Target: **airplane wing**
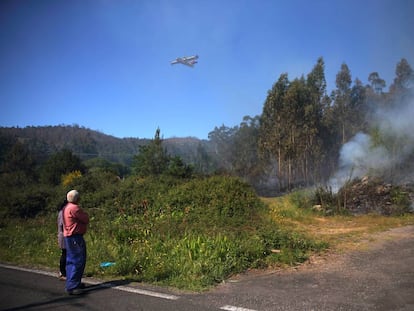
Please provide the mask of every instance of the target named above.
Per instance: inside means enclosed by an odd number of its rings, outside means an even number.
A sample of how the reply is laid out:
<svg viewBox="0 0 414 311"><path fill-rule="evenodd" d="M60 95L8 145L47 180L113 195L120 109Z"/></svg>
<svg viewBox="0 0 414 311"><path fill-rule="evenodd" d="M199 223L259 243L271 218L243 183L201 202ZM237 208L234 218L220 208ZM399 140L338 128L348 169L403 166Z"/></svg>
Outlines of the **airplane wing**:
<svg viewBox="0 0 414 311"><path fill-rule="evenodd" d="M181 58L185 61L195 60L198 59L198 55L194 55L196 56L188 56Z"/></svg>
<svg viewBox="0 0 414 311"><path fill-rule="evenodd" d="M188 61L194 61L198 59L198 55L194 55L196 56L192 56L186 57L187 62Z"/></svg>

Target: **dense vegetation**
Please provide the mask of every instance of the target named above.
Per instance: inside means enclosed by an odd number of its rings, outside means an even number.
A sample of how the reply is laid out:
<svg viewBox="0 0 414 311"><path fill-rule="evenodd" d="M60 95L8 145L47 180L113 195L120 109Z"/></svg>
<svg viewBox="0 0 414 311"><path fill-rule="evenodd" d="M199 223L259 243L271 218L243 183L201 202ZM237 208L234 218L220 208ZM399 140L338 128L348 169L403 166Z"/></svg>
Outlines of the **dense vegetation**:
<svg viewBox="0 0 414 311"><path fill-rule="evenodd" d="M79 172L65 175L61 183L53 191L31 192L31 196L22 198L19 203L30 202L30 206L13 214L14 210L3 205L1 210L10 212L2 218L0 236L1 260L27 264L38 264L43 266L56 267L58 255L56 240L56 212L54 208L60 201L67 189L76 188L82 193L82 205L92 218L86 238L88 247L87 274L95 276L121 276L135 280L169 285L181 288L202 289L221 281L231 275L253 267L262 267L274 264L293 264L304 261L312 251L320 250L327 245L279 226L268 219L267 209L249 185L234 177L218 176L199 178L178 178L169 174L155 175L143 177L134 176L121 180L110 172L94 171L83 174ZM117 262L114 266L105 270L98 265L104 261ZM37 217L22 221L10 216L33 216L33 211L38 211ZM280 253L271 255L275 248ZM47 208L39 210L39 206Z"/></svg>
<svg viewBox="0 0 414 311"><path fill-rule="evenodd" d="M124 138L119 139L77 126L0 128L0 260L55 266L58 256L55 228L56 210L70 189L78 189L82 196L82 205L92 217L87 239L89 252L88 274L96 275L109 274L186 288L203 288L249 268L302 262L314 251L324 248L326 244L286 226L273 216L256 194L273 194L297 188L326 182L338 168L338 159L341 148L358 132L369 133L373 138L370 147L387 150L394 160L390 166L382 166L381 174L394 176L409 167L414 157L412 135L396 135L380 126L372 116L379 107L391 111L401 104L412 103L413 70L404 58L396 66L396 76L388 92L384 91L385 83L375 71L368 78L370 84L365 86L356 78L353 85L349 68L343 64L336 80L336 89L328 97L324 73L324 63L321 57L309 75L291 80L283 73L269 92L261 116L245 117L239 126L214 128L206 142L193 138L164 140L158 128L153 139ZM314 205L327 202L318 213L342 212L347 191L336 194L329 189L320 188L305 199L296 197L300 206L310 211ZM392 196L399 214L404 214L409 205L408 195L397 187ZM98 266L101 261L113 261L117 264L105 270Z"/></svg>

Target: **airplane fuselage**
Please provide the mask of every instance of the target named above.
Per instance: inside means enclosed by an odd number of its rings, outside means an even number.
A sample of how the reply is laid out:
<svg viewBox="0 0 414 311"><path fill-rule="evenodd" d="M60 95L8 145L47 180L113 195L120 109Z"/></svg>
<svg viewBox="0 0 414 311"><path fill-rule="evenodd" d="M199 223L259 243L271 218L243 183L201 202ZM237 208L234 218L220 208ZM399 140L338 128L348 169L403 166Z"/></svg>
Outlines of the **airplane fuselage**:
<svg viewBox="0 0 414 311"><path fill-rule="evenodd" d="M171 62L172 65L180 63L181 64L186 65L192 67L197 63L198 55L194 55L196 56L182 57L176 58L175 60Z"/></svg>

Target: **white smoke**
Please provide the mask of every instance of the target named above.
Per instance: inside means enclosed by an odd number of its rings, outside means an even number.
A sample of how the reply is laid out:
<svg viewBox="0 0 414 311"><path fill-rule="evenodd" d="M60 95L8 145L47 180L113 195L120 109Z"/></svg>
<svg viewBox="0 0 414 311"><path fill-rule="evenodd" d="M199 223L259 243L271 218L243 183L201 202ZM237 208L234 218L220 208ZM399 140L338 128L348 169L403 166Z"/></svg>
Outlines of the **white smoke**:
<svg viewBox="0 0 414 311"><path fill-rule="evenodd" d="M414 100L412 98L390 108L385 108L379 109L372 115L373 119L373 125L377 127L381 137L387 141L385 144L374 143L373 139L368 134L360 132L353 137L350 141L343 145L340 151L339 165L339 169L336 174L332 177L329 183L333 191L337 191L348 181L367 175L373 175L380 174L400 163L404 162L410 154L414 153Z"/></svg>

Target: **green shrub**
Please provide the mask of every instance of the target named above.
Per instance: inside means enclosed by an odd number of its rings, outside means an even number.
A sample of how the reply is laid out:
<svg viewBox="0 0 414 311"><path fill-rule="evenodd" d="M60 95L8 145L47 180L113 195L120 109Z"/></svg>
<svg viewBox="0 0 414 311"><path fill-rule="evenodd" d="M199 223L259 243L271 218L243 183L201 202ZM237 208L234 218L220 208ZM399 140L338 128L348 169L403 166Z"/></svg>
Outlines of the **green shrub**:
<svg viewBox="0 0 414 311"><path fill-rule="evenodd" d="M47 209L48 204L48 200L51 195L51 189L47 187L40 185L28 185L23 188L8 188L6 193L2 195L3 200L0 204L1 213L3 217L8 217L31 218L35 217L35 216L45 212Z"/></svg>
<svg viewBox="0 0 414 311"><path fill-rule="evenodd" d="M123 180L119 186L119 191L115 203L117 207L125 213L131 215L148 213L155 214L162 213L165 207L163 203L170 188L174 188L178 184L182 182L181 180L166 176L161 176L157 177L153 176L147 177L130 177L124 181Z"/></svg>
<svg viewBox="0 0 414 311"><path fill-rule="evenodd" d="M190 223L198 222L210 226L225 226L225 225L238 226L250 222L264 205L254 192L252 188L237 178L221 176L214 176L214 177L199 179L194 179L170 190L167 194L165 204L173 211L184 213Z"/></svg>
<svg viewBox="0 0 414 311"><path fill-rule="evenodd" d="M315 251L319 251L329 246L325 243L312 240L302 234L293 231L289 231L286 229L270 227L273 225L269 224L258 231L265 249L265 252L270 256L266 259L266 263L271 264L286 264L291 265L305 261L310 253Z"/></svg>
<svg viewBox="0 0 414 311"><path fill-rule="evenodd" d="M289 200L293 205L294 206L298 208L310 208L313 206L312 193L311 191L307 190L297 190L299 191L295 191L290 194L289 195Z"/></svg>

